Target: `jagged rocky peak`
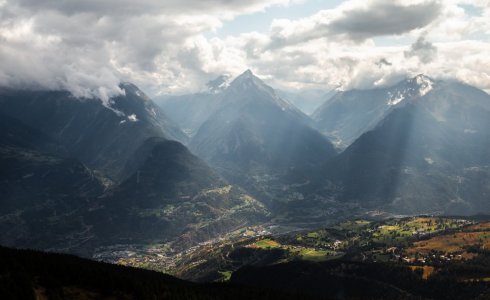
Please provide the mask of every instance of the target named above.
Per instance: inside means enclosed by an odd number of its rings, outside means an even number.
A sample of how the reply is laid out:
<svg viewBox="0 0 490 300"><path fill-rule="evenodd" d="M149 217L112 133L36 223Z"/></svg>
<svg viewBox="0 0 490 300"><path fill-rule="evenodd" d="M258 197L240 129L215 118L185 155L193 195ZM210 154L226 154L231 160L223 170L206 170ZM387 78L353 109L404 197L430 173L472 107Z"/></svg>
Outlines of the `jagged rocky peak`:
<svg viewBox="0 0 490 300"><path fill-rule="evenodd" d="M388 92L388 105L396 105L407 99L412 99L424 96L430 92L435 86L436 81L429 77L423 74L419 74L419 75L401 82L393 90Z"/></svg>
<svg viewBox="0 0 490 300"><path fill-rule="evenodd" d="M208 92L213 94L217 94L225 90L230 84L231 75L227 74L223 74L214 79L209 81L206 85Z"/></svg>
<svg viewBox="0 0 490 300"><path fill-rule="evenodd" d="M256 81L261 82L261 80L253 74L253 72L249 69L247 69L247 70L238 76L232 81L231 85L234 86L248 82L252 82Z"/></svg>
<svg viewBox="0 0 490 300"><path fill-rule="evenodd" d="M412 84L417 85L420 96L424 96L425 95L432 90L435 83L435 81L431 78L425 75L421 74L419 74L410 80Z"/></svg>
<svg viewBox="0 0 490 300"><path fill-rule="evenodd" d="M261 90L275 96L275 93L273 89L267 85L259 78L253 74L251 70L247 69L246 71L237 77L231 82L230 87L234 89L239 89L241 90L253 88L260 90Z"/></svg>
<svg viewBox="0 0 490 300"><path fill-rule="evenodd" d="M295 111L296 114L300 112L292 105L278 96L273 88L268 85L264 82L258 77L248 68L246 71L234 79L227 90L227 92L233 95L248 95L247 97L251 99L266 101L269 101L280 107L283 111L288 110Z"/></svg>
<svg viewBox="0 0 490 300"><path fill-rule="evenodd" d="M247 70L243 72L240 76L243 76L245 79L246 77L251 78L256 77L250 69L247 69Z"/></svg>

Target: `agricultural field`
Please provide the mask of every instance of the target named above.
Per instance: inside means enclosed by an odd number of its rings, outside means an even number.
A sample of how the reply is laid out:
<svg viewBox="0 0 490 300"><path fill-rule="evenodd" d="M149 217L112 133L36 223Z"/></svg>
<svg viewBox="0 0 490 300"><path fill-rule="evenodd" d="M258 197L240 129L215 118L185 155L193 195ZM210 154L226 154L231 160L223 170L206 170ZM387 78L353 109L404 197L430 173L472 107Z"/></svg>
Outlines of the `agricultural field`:
<svg viewBox="0 0 490 300"><path fill-rule="evenodd" d="M316 230L308 230L292 233L273 234L263 227L241 229L228 236L202 244L187 251L171 255L164 255L160 260L157 252L152 259L129 257L119 262L129 265L135 265L164 271L182 278L198 281L228 281L233 277L233 273L243 267L249 265L258 267L298 261L317 263L339 260L350 262L366 262L401 265L420 275L425 281L435 274L444 274L445 270L453 266L461 269L461 264L468 264L479 259L485 260L490 254L485 251L490 250L490 221L459 218L446 218L421 216L383 220L367 219L349 220ZM465 276L462 280L483 280L490 277L490 273L477 275L473 274Z"/></svg>
<svg viewBox="0 0 490 300"><path fill-rule="evenodd" d="M250 247L255 248L265 249L276 248L280 247L281 245L277 242L271 239L261 239L263 240L258 240L258 241L250 245Z"/></svg>
<svg viewBox="0 0 490 300"><path fill-rule="evenodd" d="M319 250L312 248L302 248L298 253L301 258L302 259L308 261L325 261L329 259L333 259L336 258L337 253L332 251L326 250Z"/></svg>
<svg viewBox="0 0 490 300"><path fill-rule="evenodd" d="M487 232L483 231L478 231L474 232L459 232L439 236L426 240L415 242L411 247L407 249L408 253L414 253L416 252L424 254L428 254L430 252L438 252L448 254L461 253L465 252L468 247L477 247L483 249L490 249L490 231Z"/></svg>

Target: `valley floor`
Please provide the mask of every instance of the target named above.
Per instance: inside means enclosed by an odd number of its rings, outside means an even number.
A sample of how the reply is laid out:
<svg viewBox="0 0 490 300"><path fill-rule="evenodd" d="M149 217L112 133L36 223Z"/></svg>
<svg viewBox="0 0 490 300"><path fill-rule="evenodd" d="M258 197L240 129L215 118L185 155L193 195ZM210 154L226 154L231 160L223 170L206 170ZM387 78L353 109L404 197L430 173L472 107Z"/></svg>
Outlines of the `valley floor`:
<svg viewBox="0 0 490 300"><path fill-rule="evenodd" d="M390 218L381 220L372 216L377 214L372 212L365 218L342 221L319 229L285 228L275 225L257 226L244 228L178 253L171 253L168 247L157 245L135 249L123 252L107 251L95 258L109 258L115 263L163 271L184 279L203 282L216 281L227 281L233 278L234 273L247 266L262 267L295 262L312 262L317 263L333 261L369 263L394 265L408 269L424 280L445 278L451 274L451 280L461 283L486 283L490 281L490 266L483 264L478 268L471 267L481 261L487 262L490 258L490 217L439 217L427 216Z"/></svg>
<svg viewBox="0 0 490 300"><path fill-rule="evenodd" d="M426 216L381 218L380 213L372 212L363 217L340 221L315 229L286 227L270 224L242 228L183 251L174 251L171 244L137 245L118 245L98 249L94 259L117 264L109 267L131 273L136 283L132 282L140 292L138 279L134 276L139 270L127 266L153 270L157 272L141 274L160 274L168 277L156 277L159 285L170 285L177 300L182 295L179 289L187 285L196 293L200 288L181 281L175 289L173 277L161 274L166 273L182 279L209 284L220 283L217 294L208 299L219 299L223 294L244 289L249 292L259 290L258 295L271 299L283 292L295 299L304 297L318 299L489 299L490 292L490 217L442 217ZM101 295L100 285L87 288L87 283L76 284L77 278L72 282L59 284L56 293L64 295L61 299L97 299ZM37 269L26 279L36 297L43 299L55 299L45 293L53 293L51 285L38 281ZM24 260L23 254L40 260L34 264L48 264L55 257L47 256L46 260L36 253L2 249L2 261L8 261L8 255ZM110 297L134 299L133 291L118 288L105 293ZM75 268L99 270L99 265L95 262L86 261ZM75 272L73 268L61 268L60 272ZM76 259L65 256L59 256L62 261ZM41 276L59 276L49 272ZM3 279L11 277L5 272ZM58 283L64 280L56 279Z"/></svg>

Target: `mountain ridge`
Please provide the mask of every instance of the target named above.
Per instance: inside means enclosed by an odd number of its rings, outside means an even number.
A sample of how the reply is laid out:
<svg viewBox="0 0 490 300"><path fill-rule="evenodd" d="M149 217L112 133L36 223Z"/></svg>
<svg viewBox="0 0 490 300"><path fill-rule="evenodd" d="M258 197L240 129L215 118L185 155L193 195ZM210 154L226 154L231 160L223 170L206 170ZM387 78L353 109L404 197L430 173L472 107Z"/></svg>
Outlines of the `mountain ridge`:
<svg viewBox="0 0 490 300"><path fill-rule="evenodd" d="M257 197L268 199L274 198L275 192L269 189L263 181L268 182L272 185L282 185L280 177L286 174L290 168L307 168L315 165L331 156L335 155L336 151L327 139L309 125L311 121L308 117L290 104L278 97L272 88L268 86L250 71L247 71L235 79L225 91L221 94L222 98L218 107L201 126L189 144L190 149L217 169L219 173L231 182L240 185ZM264 200L268 204L271 200Z"/></svg>
<svg viewBox="0 0 490 300"><path fill-rule="evenodd" d="M49 136L65 147L71 157L75 157L88 166L101 172L115 180L121 180L121 169L126 160L145 139L152 136L159 136L174 139L186 136L177 127L173 125L151 100L135 86L130 84L122 84L126 94L112 99L111 110L98 99L79 99L64 91L0 90L0 113L13 117Z"/></svg>
<svg viewBox="0 0 490 300"><path fill-rule="evenodd" d="M411 214L416 213L438 213L467 214L486 212L490 209L486 203L489 159L488 150L490 138L486 130L490 125L490 96L482 91L457 82L438 81L431 85L432 90L422 93L416 92L416 96L400 103L370 129L363 134L337 157L330 161L324 168L323 176L331 179L342 187L338 198L348 202L357 202L371 206L381 206L394 212Z"/></svg>

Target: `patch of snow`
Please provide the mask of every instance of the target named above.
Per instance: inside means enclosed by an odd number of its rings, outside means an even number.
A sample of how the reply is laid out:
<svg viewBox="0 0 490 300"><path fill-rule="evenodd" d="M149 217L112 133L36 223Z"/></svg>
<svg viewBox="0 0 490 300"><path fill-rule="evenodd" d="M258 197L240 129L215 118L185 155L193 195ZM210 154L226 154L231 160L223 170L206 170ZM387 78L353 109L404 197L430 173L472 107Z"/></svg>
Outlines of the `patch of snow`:
<svg viewBox="0 0 490 300"><path fill-rule="evenodd" d="M123 124L126 123L126 120L123 120L119 122L119 124Z"/></svg>
<svg viewBox="0 0 490 300"><path fill-rule="evenodd" d="M156 114L155 108L152 107L152 108L148 110L147 108L147 111L154 117L156 117L157 113Z"/></svg>
<svg viewBox="0 0 490 300"><path fill-rule="evenodd" d="M434 160L432 158L428 157L424 158L424 159L428 164L432 165L434 162Z"/></svg>
<svg viewBox="0 0 490 300"><path fill-rule="evenodd" d="M471 129L466 129L465 128L464 133L474 134L478 132L477 130Z"/></svg>
<svg viewBox="0 0 490 300"><path fill-rule="evenodd" d="M135 122L139 121L136 115L134 114L130 115L126 118L131 122Z"/></svg>
<svg viewBox="0 0 490 300"><path fill-rule="evenodd" d="M404 95L400 95L402 94L398 95L397 97L392 97L394 98L389 99L388 104L389 105L393 106L396 105L405 99Z"/></svg>
<svg viewBox="0 0 490 300"><path fill-rule="evenodd" d="M434 83L431 79L427 77L422 75L419 75L415 78L416 82L416 83L419 87L419 92L420 96L424 96L425 95L433 89L433 85Z"/></svg>
<svg viewBox="0 0 490 300"><path fill-rule="evenodd" d="M387 104L391 106L394 106L398 104L403 101L406 97L407 91L402 91L398 90L395 94L388 92L388 99L389 97Z"/></svg>
<svg viewBox="0 0 490 300"><path fill-rule="evenodd" d="M435 82L430 78L426 76L422 75L417 75L417 76L404 82L396 88L387 93L387 105L393 106L397 105L403 101L407 101L421 97L422 97L429 93L434 87Z"/></svg>

